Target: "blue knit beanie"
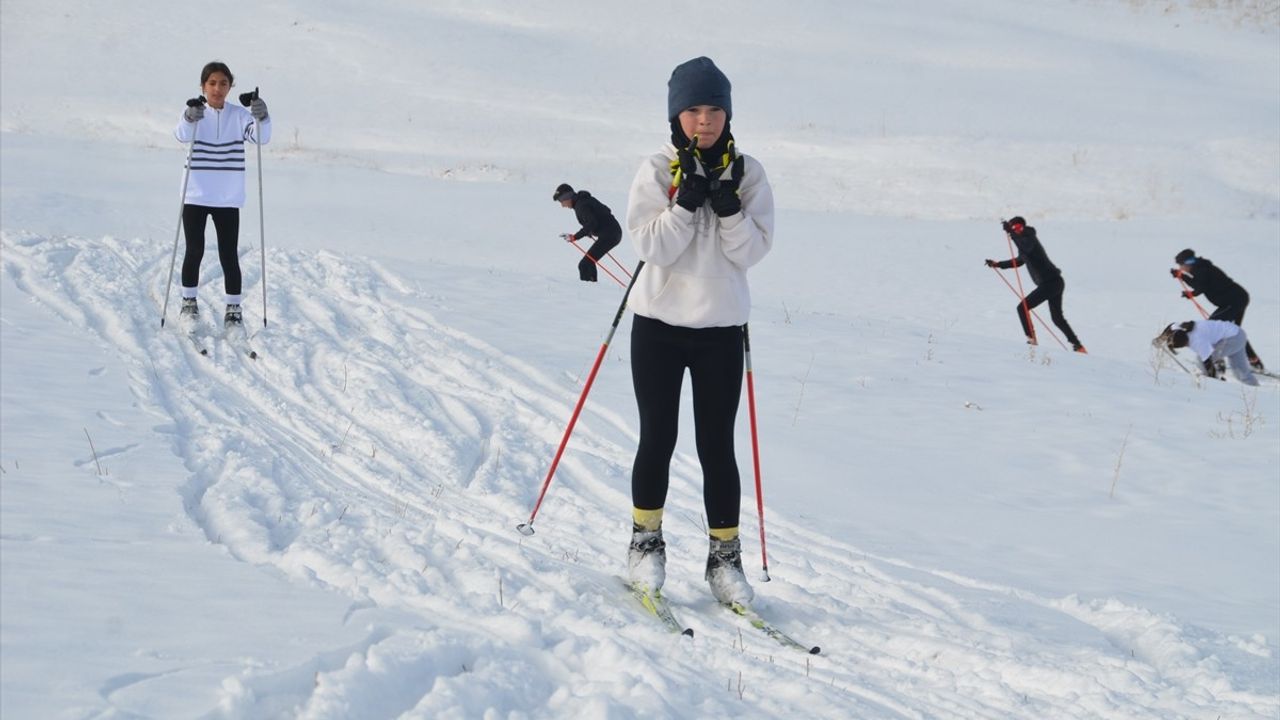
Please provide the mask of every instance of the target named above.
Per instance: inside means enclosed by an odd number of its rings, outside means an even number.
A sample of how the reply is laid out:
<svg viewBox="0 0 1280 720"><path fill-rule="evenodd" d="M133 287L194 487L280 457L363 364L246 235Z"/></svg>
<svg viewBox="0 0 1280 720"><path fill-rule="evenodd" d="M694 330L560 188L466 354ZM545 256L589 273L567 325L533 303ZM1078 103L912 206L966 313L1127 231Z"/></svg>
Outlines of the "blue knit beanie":
<svg viewBox="0 0 1280 720"><path fill-rule="evenodd" d="M722 71L708 58L704 56L684 62L675 68L668 83L668 119L673 120L685 109L699 105L709 105L719 107L725 110L727 119L732 119L731 94L731 83Z"/></svg>

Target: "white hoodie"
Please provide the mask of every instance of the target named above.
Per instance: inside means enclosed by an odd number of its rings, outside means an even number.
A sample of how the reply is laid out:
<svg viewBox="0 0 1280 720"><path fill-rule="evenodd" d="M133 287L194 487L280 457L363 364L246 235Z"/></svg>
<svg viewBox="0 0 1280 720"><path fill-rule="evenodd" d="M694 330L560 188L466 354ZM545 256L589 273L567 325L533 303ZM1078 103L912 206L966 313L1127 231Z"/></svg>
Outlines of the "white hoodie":
<svg viewBox="0 0 1280 720"><path fill-rule="evenodd" d="M707 203L693 213L675 204L670 194L672 176L670 164L676 157L676 148L668 143L662 152L651 156L638 170L630 190L627 218L629 231L639 258L646 263L634 285L628 303L634 313L672 325L693 328L740 326L749 320L750 295L745 272L771 250L774 221L773 195L762 165L753 158L744 155L744 173L740 185L741 213L720 219Z"/></svg>
<svg viewBox="0 0 1280 720"><path fill-rule="evenodd" d="M1223 340L1234 337L1241 332L1240 327L1228 321L1212 320L1196 320L1192 329L1188 334L1188 345L1199 357L1204 362L1214 355L1215 347Z"/></svg>
<svg viewBox="0 0 1280 720"><path fill-rule="evenodd" d="M195 140L191 161L191 168L184 203L212 207L242 207L245 199L245 141L256 142L254 135L254 120L248 109L226 102L221 110L206 106L202 120L194 124L181 117L173 134L180 142L188 143ZM271 134L270 116L261 123L262 144L269 142Z"/></svg>

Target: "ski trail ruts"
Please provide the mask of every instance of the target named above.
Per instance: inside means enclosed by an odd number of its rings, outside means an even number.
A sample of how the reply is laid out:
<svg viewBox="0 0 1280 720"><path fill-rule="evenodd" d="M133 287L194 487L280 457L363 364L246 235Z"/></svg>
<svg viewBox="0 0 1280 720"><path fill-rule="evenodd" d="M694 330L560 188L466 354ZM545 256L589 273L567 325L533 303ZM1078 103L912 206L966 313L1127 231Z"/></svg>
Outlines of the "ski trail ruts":
<svg viewBox="0 0 1280 720"><path fill-rule="evenodd" d="M213 360L197 357L175 338L155 331L152 302L138 287L107 290L101 278L160 274L163 261L138 262L154 250L139 243L115 243L112 253L81 252L93 244L48 241L49 254L34 250L23 259L53 302L64 283L81 288L67 321L100 334L134 364L135 391L173 416L175 449L192 475L185 493L189 511L210 538L247 561L277 566L294 577L314 578L385 607L410 608L498 642L512 634L575 647L584 656L603 645L616 655L642 650L655 659L667 655L610 586L610 578L590 569L601 556L615 556L618 544L573 518L603 515L601 508L574 491L572 462L561 471L559 501L566 506L555 536L525 548L508 523L523 514L559 433L568 407L557 384L532 383L491 370L507 366L501 357L458 343L466 339L445 330L432 340L405 341L433 329L428 318L411 312L412 326L375 329L355 343L341 332L345 309L359 309L370 288L342 288L339 273L305 279L307 270L325 259L272 260L284 281L272 306L287 309L291 300L319 323L267 337L268 354L260 364L219 351ZM502 448L502 462L481 461L472 488L490 495L477 497L456 486L446 458L416 452L425 436L435 449L452 447L441 437L464 427L488 428L490 451ZM377 416L357 427L381 438L377 457L355 456L356 441L342 426L387 403L388 387L413 388L422 385L458 399L440 421L427 393L405 395L397 418ZM369 366L386 369L397 383L370 385L385 391L355 403L337 391L336 358L369 353ZM814 682L816 692L843 707L865 707L869 717L898 717L867 696ZM573 658L546 670L548 675L607 684L611 668ZM658 682L676 684L705 670L709 659L704 652L695 661L659 662ZM630 456L581 428L578 435L606 455L629 461ZM795 706L768 703L761 717L796 714ZM416 427L414 448L393 436L399 426ZM118 331L108 330L107 312L134 318ZM87 266L79 270L57 253L77 255ZM505 606L499 583L505 578L509 589ZM470 423L467 409L489 419ZM316 286L332 292L317 300ZM769 672L754 677L762 687ZM142 311L115 313L122 306Z"/></svg>
<svg viewBox="0 0 1280 720"><path fill-rule="evenodd" d="M791 616L788 625L823 638L824 651L833 653L835 682L859 680L880 688L895 684L956 716L979 716L982 708L1011 708L1017 717L1272 717L1280 710L1280 699L1269 693L1234 688L1216 660L1194 646L1188 630L1165 618L1109 600L1101 613L1075 599L1052 601L1020 591L942 573L919 570L899 561L857 555L819 534L783 521L776 528L773 556L804 558L801 567L778 567L769 586L771 609ZM1145 654L1131 636L1152 638ZM840 657L857 658L848 667L840 668ZM972 706L974 697L983 699L979 707Z"/></svg>
<svg viewBox="0 0 1280 720"><path fill-rule="evenodd" d="M358 443L338 434L363 408L327 386L338 387L333 359L345 355L336 332L326 337L308 337L295 348L284 342L273 342L265 372L272 391L244 400L276 426L263 431L275 453L269 455L264 446L257 454L261 462L268 462L275 487L245 477L242 457L249 454L243 440L233 453L221 429L234 428L254 412L236 412L247 404L194 388L184 392L170 383L156 383L168 391L163 401L174 418L194 418L202 430L182 430L178 435L196 438L182 454L196 479L188 501L192 512L213 541L224 543L238 556L254 561L288 566L291 560L338 588L363 583L374 585L372 593L379 602L388 603L388 589L414 599L416 587L395 587L411 580L391 577L387 561L390 556L401 565L421 565L425 586L478 582L461 574L436 571L450 552L447 544L466 541L467 535L447 521L438 523L431 538L404 532L402 554L368 541L364 528L380 518L372 509L393 507L390 494L371 482L359 487L349 477L338 480L322 470L340 461L331 454L326 457L325 444ZM317 336L336 325L341 312L314 299L300 298L294 316L307 315ZM212 476L204 469L216 454L225 455L220 476ZM379 362L378 345L362 337L358 349ZM428 416L434 408L421 399L406 403ZM351 290L330 294L356 304L361 295ZM325 277L316 277L302 286L328 288ZM350 368L345 368L343 388L351 388ZM302 262L288 263L294 272L303 272ZM421 602L428 596L424 587L415 594ZM284 513L301 520L286 524ZM370 582L370 575L381 575L383 582ZM476 597L481 608L489 598ZM296 527L283 532L279 529L290 524ZM420 355L439 348L424 348ZM340 400L350 407L335 407ZM395 363L376 363L391 368Z"/></svg>
<svg viewBox="0 0 1280 720"><path fill-rule="evenodd" d="M391 446L377 455L379 463L390 457L414 473L409 479L393 478L369 469L374 460L344 456L323 394L313 386L323 379L304 376L291 383L262 382L264 378L290 379L289 368L315 368L318 356L342 349L339 343L305 335L271 343L277 362L255 363L232 354L216 353L214 360L197 357L182 343L155 330L147 294L135 286L124 300L103 289L102 278L129 274L123 258L144 257L152 251L139 243L117 243L116 253L83 252L87 246L45 239L45 245L13 258L41 281L28 284L33 293L57 299L64 281L83 289L73 305L84 317L68 316L70 322L96 333L107 325L101 313L134 308L127 330L103 335L134 366L135 392L173 417L175 450L192 475L184 494L189 511L208 537L247 561L275 566L294 577L313 578L384 607L401 607L498 643L513 636L531 641L521 654L532 661L541 655L536 646L572 638L585 647L596 643L582 631L608 636L631 619L617 607L619 593L603 594L592 588L601 583L564 570L545 576L540 569L556 565L538 552L523 550L508 521L515 513L493 511L493 497L450 492L450 478L437 470L441 458L420 458L413 448ZM507 444L500 476L483 481L523 501L532 492L529 469L542 466L543 443L527 439L529 419L511 411L509 396L527 394L518 379L484 376L484 387L462 405L495 411L494 436ZM439 365L431 380L438 386L458 383L449 374L502 362L467 358ZM546 673L577 678L593 670L577 657ZM588 612L602 614L603 621L585 621L575 611L564 617L562 607L574 607L586 587ZM443 344L417 355L451 357L458 353ZM432 495L421 485L422 478L435 478L442 495ZM394 368L402 358L393 354L376 358L382 366ZM423 409L410 403L417 411L402 424L422 424ZM277 261L283 277L304 268ZM670 683L692 668L664 670ZM342 305L335 301L330 318L340 320ZM523 511L526 503L497 499ZM158 260L142 272L161 272ZM508 590L504 606L501 582L506 578ZM542 620L544 612L559 609L561 613ZM403 493L401 483L420 483ZM426 426L419 436L438 435ZM557 404L543 397L534 404ZM317 429L312 420L329 420ZM590 544L583 554L595 557ZM634 638L648 637L636 628Z"/></svg>
<svg viewBox="0 0 1280 720"><path fill-rule="evenodd" d="M888 604L893 611L878 631L868 638L851 638L856 657L880 655L887 640L900 646L900 654L891 656L883 681L890 688L897 682L904 656L921 664L918 686L900 702L918 705L923 697L937 713L973 717L1005 717L1011 707L1034 713L1037 706L1049 712L1070 704L1070 697L1058 697L1034 687L1036 683L1027 680L1019 694L1019 683L1004 680L1010 666L1021 671L1035 657L1026 657L999 642L1006 634L1003 628L968 610L960 599L924 585L896 582L881 573L879 579L885 593L874 601ZM1028 675L1059 679L1068 689L1064 696L1078 693L1073 685L1088 685L1095 680L1090 662L1077 667L1064 667L1050 663L1041 669L1026 671ZM455 362L445 368L426 363L407 366L421 371L414 382L429 383L431 375L442 373L454 379L465 375L470 369ZM891 696L862 689L849 691L888 707L896 705ZM975 701L966 690L986 673L985 696ZM1141 704L1150 704L1150 692L1140 690L1134 699ZM852 688L858 681L858 672L845 677ZM312 313L319 317L334 317L332 310ZM440 347L424 348L433 357ZM1082 717L1093 711L1081 709ZM845 614L857 608L845 607Z"/></svg>
<svg viewBox="0 0 1280 720"><path fill-rule="evenodd" d="M373 275L346 275L327 265L345 261L323 257L318 261L300 258L294 265L307 278L296 286L315 290L282 301L310 320L305 325L325 334L331 344L350 343L353 333L359 335L358 345L347 356L308 360L290 359L288 366L305 369L312 378L323 361L331 390L327 400L340 415L350 412L351 402L338 397L336 387L348 394L361 391L355 385L370 385L382 393L394 382L403 400L419 398L413 418L429 417L440 423L450 417L460 432L480 438L465 449L467 457L449 458L446 467L482 469L497 462L509 448L511 430L544 438L548 449L521 473L518 486L500 488L505 494L528 497L529 506L569 416L576 389L541 381L530 368L486 345L438 323L425 311L384 298L386 286L397 292L402 285L375 267ZM561 492L567 482L597 507L624 508L631 453L604 439L588 425L603 424L605 431L630 433L624 422L591 408L577 428L552 492ZM342 327L334 302L377 323L374 327ZM516 417L520 422L500 424L486 420L485 414L473 412L476 406L502 404L501 418ZM398 356L392 364L381 358L378 350L393 347ZM382 378L356 377L361 362L378 368L364 367ZM480 477L477 473L463 473L464 485ZM515 521L528 511L528 505L508 516ZM422 345L406 344L407 337L422 341ZM382 405L383 411L404 412ZM342 370L342 382L337 382L339 366ZM379 412L377 406L363 412Z"/></svg>
<svg viewBox="0 0 1280 720"><path fill-rule="evenodd" d="M6 269L32 297L117 350L129 365L135 393L173 417L175 449L192 475L184 494L190 511L209 537L247 561L278 567L292 577L323 582L383 608L399 608L449 625L448 636L470 651L501 646L508 661L544 679L537 687L610 685L618 663L592 659L641 656L658 669L634 681L658 691L710 675L721 685L740 671L748 692L783 682L802 686L808 698L761 693L748 717L812 715L811 706L843 708L858 717L1210 717L1208 707L1239 717L1275 715L1271 699L1233 691L1209 663L1161 669L1116 649L1124 625L1094 643L1080 629L1091 611L980 588L878 558L857 559L857 551L780 518L770 522L774 558L807 558L808 565L775 565L775 582L756 585L762 606L785 630L823 645L828 657L796 658L746 629L741 649L729 648L735 621L705 601L695 540L675 540L670 561L672 593L701 638L688 652L673 654L610 590L611 572L626 530L599 531L626 493L592 473L626 471L631 454L583 426L558 478L554 530L525 541L514 536L509 522L526 512L568 414L563 387L436 321L371 263L304 253L272 254L274 318L291 318L260 335L266 356L258 363L226 351L201 359L171 334L156 332L155 303L137 280L163 273L167 260L141 242L6 239ZM326 670L327 693L357 693L370 682L355 669ZM432 691L416 684L401 706L430 707ZM744 713L726 698L707 700L709 711ZM694 482L678 482L682 503L697 504ZM547 697L524 706L555 707ZM325 695L318 692L308 700L321 708Z"/></svg>

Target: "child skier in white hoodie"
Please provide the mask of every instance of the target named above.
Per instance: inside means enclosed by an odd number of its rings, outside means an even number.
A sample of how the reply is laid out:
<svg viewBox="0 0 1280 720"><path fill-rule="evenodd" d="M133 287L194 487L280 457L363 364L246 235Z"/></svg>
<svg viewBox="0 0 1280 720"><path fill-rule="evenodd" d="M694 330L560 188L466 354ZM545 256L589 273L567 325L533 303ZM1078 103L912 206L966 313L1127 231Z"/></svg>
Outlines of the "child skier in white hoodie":
<svg viewBox="0 0 1280 720"><path fill-rule="evenodd" d="M629 580L656 592L665 580L665 548L661 528L677 425L684 372L690 372L697 449L703 472L704 502L710 538L706 575L717 601L749 603L754 595L743 573L739 538L740 478L734 451L734 431L744 372L743 326L748 320L751 301L745 273L771 250L774 218L773 196L761 163L737 152L729 126L732 115L730 82L709 58L699 56L676 67L668 83L668 113L672 142L642 164L630 188L627 222L639 258L645 262L629 298L629 306L635 314L630 342L633 382L640 418L640 437L632 475L633 535L628 554Z"/></svg>
<svg viewBox="0 0 1280 720"><path fill-rule="evenodd" d="M1217 361L1225 359L1238 380L1247 385L1256 386L1260 384L1253 372L1246 351L1248 341L1245 332L1236 324L1222 320L1196 320L1168 326L1161 335L1172 349L1190 347L1202 361L1205 372L1209 377L1218 377Z"/></svg>

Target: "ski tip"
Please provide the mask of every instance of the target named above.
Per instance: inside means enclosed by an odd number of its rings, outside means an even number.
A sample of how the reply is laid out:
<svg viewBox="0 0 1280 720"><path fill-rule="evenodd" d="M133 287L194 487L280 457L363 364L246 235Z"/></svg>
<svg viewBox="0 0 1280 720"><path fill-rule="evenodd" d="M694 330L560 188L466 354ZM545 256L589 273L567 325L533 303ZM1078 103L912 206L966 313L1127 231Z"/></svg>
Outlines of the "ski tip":
<svg viewBox="0 0 1280 720"><path fill-rule="evenodd" d="M681 633L681 635L686 637L693 638L694 636L694 632L693 628L685 628Z"/></svg>

